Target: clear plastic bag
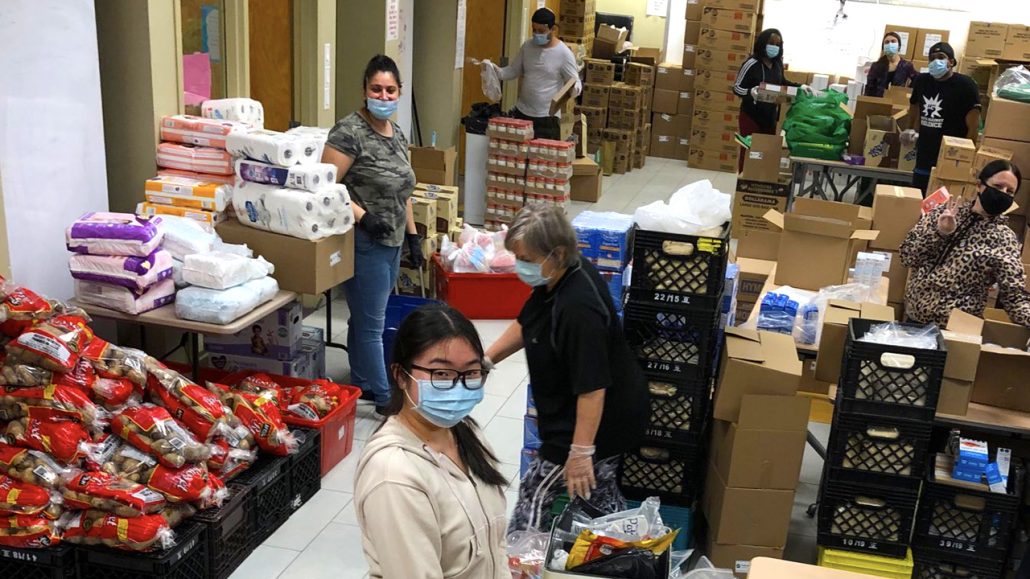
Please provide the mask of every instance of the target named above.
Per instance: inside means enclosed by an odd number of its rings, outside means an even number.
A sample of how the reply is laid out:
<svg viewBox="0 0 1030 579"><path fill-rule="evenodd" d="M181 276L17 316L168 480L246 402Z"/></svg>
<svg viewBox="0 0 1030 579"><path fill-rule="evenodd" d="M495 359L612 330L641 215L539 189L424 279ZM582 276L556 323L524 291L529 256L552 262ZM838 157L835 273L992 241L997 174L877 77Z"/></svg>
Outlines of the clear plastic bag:
<svg viewBox="0 0 1030 579"><path fill-rule="evenodd" d="M173 258L182 261L186 255L210 252L218 236L213 232L205 228L205 225L194 219L175 216L163 216L157 228L163 232L162 247L171 254Z"/></svg>
<svg viewBox="0 0 1030 579"><path fill-rule="evenodd" d="M1007 69L1000 73L993 88L993 96L998 96L999 92L1008 89L1012 89L1018 86L1025 85L1030 85L1030 70L1021 64Z"/></svg>
<svg viewBox="0 0 1030 579"><path fill-rule="evenodd" d="M542 574L547 552L547 547L549 539L549 534L530 531L518 531L508 535L506 551L509 569L513 579L539 579Z"/></svg>
<svg viewBox="0 0 1030 579"><path fill-rule="evenodd" d="M731 197L715 189L709 180L703 180L688 185L673 194L668 203L660 201L638 208L634 215L634 220L641 229L676 234L716 236L721 234L724 224L731 219Z"/></svg>
<svg viewBox="0 0 1030 579"><path fill-rule="evenodd" d="M701 557L694 569L684 575L684 579L734 579L734 574L732 570L718 568L706 557Z"/></svg>
<svg viewBox="0 0 1030 579"><path fill-rule="evenodd" d="M184 260L183 273L183 280L192 285L210 289L221 290L232 288L254 280L268 276L274 272L274 266L262 258L246 258L235 254L219 252L211 252L203 254L194 254L186 256Z"/></svg>
<svg viewBox="0 0 1030 579"><path fill-rule="evenodd" d="M936 325L919 326L910 324L903 324L895 322L872 325L869 331L857 341L904 347L931 350L937 350L940 331Z"/></svg>
<svg viewBox="0 0 1030 579"><path fill-rule="evenodd" d="M491 103L499 102L502 98L502 91L500 78L499 78L497 66L488 59L484 60L471 59L473 64L481 67L481 85L483 93Z"/></svg>

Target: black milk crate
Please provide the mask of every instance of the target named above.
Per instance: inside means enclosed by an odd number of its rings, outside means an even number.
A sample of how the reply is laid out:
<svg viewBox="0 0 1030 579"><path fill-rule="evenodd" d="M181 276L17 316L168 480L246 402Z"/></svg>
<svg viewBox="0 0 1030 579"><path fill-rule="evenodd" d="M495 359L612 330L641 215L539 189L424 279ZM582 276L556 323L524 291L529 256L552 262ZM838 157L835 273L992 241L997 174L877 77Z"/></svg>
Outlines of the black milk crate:
<svg viewBox="0 0 1030 579"><path fill-rule="evenodd" d="M833 472L833 478L849 482L880 484L888 486L897 485L918 491L925 473L932 430L932 424L884 417L875 417L835 412L827 450L826 462Z"/></svg>
<svg viewBox="0 0 1030 579"><path fill-rule="evenodd" d="M672 311L648 304L642 304L631 300L625 307L623 325L626 338L645 371L663 374L676 379L706 379L717 362L715 355L720 334L717 329L719 312Z"/></svg>
<svg viewBox="0 0 1030 579"><path fill-rule="evenodd" d="M266 456L261 458L249 469L237 477L233 482L247 486L250 490L250 507L251 549L256 548L276 531L293 513L289 462L287 458Z"/></svg>
<svg viewBox="0 0 1030 579"><path fill-rule="evenodd" d="M674 446L651 444L646 444L623 455L623 460L619 475L620 487L626 498L643 501L652 496L658 496L664 504L690 506L703 488L705 475L704 460L706 444L703 438L698 443L690 446Z"/></svg>
<svg viewBox="0 0 1030 579"><path fill-rule="evenodd" d="M635 233L633 254L634 262L630 291L631 299L670 308L706 311L719 310L724 286L728 256L730 227L726 223L721 236L715 237L673 234L636 229Z"/></svg>
<svg viewBox="0 0 1030 579"><path fill-rule="evenodd" d="M875 325L884 324L880 321L854 318L849 321L849 334L845 347L838 403L843 411L867 414L875 416L890 416L931 422L934 418L941 385L947 352L943 337L937 332L937 350L930 350L858 341ZM914 324L901 324L908 327L920 327Z"/></svg>
<svg viewBox="0 0 1030 579"><path fill-rule="evenodd" d="M297 453L289 457L290 465L291 497L293 511L298 509L315 495L321 489L321 435L319 429L301 429L305 439Z"/></svg>
<svg viewBox="0 0 1030 579"><path fill-rule="evenodd" d="M61 544L54 547L43 549L20 549L4 547L0 547L0 577L7 579L75 579L77 574L75 547L69 544Z"/></svg>
<svg viewBox="0 0 1030 579"><path fill-rule="evenodd" d="M985 560L980 558L955 554L936 550L935 549L913 548L914 564L912 579L1003 579L1005 568L1005 562Z"/></svg>
<svg viewBox="0 0 1030 579"><path fill-rule="evenodd" d="M915 525L914 544L921 547L973 556L994 561L1005 561L1019 516L1024 472L1022 468L1014 463L1009 479L1008 493L1004 494L934 482L934 472L930 473L921 498Z"/></svg>
<svg viewBox="0 0 1030 579"><path fill-rule="evenodd" d="M175 545L170 549L149 553L136 553L100 547L78 548L79 579L205 579L209 577L207 545L205 534L207 529L205 525L187 520L175 529Z"/></svg>
<svg viewBox="0 0 1030 579"><path fill-rule="evenodd" d="M711 393L711 379L695 380L672 380L657 374L647 374L650 403L650 414L644 439L649 443L674 446L696 444L699 442L709 414Z"/></svg>
<svg viewBox="0 0 1030 579"><path fill-rule="evenodd" d="M242 484L230 483L227 487L230 494L221 507L203 510L192 519L207 526L207 535L209 570L210 576L214 579L224 579L230 576L251 553L253 549L250 538L251 506L250 488Z"/></svg>
<svg viewBox="0 0 1030 579"><path fill-rule="evenodd" d="M824 480L818 503L818 526L817 543L822 546L894 557L905 557L909 545L918 498L918 491L877 485L842 482L832 480Z"/></svg>

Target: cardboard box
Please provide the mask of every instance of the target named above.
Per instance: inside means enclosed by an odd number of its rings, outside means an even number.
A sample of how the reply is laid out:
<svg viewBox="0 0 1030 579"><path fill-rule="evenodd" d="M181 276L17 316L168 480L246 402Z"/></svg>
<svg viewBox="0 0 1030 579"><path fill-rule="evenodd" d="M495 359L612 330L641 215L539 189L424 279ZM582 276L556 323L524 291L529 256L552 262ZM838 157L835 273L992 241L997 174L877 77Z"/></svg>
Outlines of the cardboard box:
<svg viewBox="0 0 1030 579"><path fill-rule="evenodd" d="M857 246L876 239L876 232L868 229L856 229L855 224L850 221L792 213L784 214L771 210L764 217L782 230L776 275L776 284L817 291L823 287L844 284L847 280L851 257L857 250Z"/></svg>
<svg viewBox="0 0 1030 579"><path fill-rule="evenodd" d="M437 218L437 211L435 201L414 196L411 199L415 224L419 234L424 238L428 237L436 230Z"/></svg>
<svg viewBox="0 0 1030 579"><path fill-rule="evenodd" d="M849 153L859 155L863 154L865 148L867 125L866 119L872 116L891 116L902 113L908 110L908 105L904 106L894 103L888 98L859 96L856 100L849 142Z"/></svg>
<svg viewBox="0 0 1030 579"><path fill-rule="evenodd" d="M398 274L396 286L399 294L409 296L434 298L436 289L435 274L435 268L425 268L421 270L402 265L398 270Z"/></svg>
<svg viewBox="0 0 1030 579"><path fill-rule="evenodd" d="M623 47L628 35L628 30L624 28L618 28L608 25L602 25L597 28L592 53L593 58L606 59L610 59L623 51Z"/></svg>
<svg viewBox="0 0 1030 579"><path fill-rule="evenodd" d="M585 79L586 84L611 86L614 82L615 74L615 65L611 61L591 58L592 59L584 59Z"/></svg>
<svg viewBox="0 0 1030 579"><path fill-rule="evenodd" d="M312 359L309 353L304 351L300 351L290 360L284 361L268 358L249 356L225 354L208 354L208 361L212 367L229 372L263 372L303 379L315 379L314 370L312 366Z"/></svg>
<svg viewBox="0 0 1030 579"><path fill-rule="evenodd" d="M418 183L412 195L425 199L435 201L437 210L436 233L445 233L451 230L458 221L459 189L455 187Z"/></svg>
<svg viewBox="0 0 1030 579"><path fill-rule="evenodd" d="M871 116L866 119L867 127L863 150L866 166L896 167L899 150L899 133L897 124L894 118L887 116Z"/></svg>
<svg viewBox="0 0 1030 579"><path fill-rule="evenodd" d="M737 173L738 165L738 157L736 152L716 151L709 151L704 149L696 148L691 144L688 155L688 163L690 167L709 170Z"/></svg>
<svg viewBox="0 0 1030 579"><path fill-rule="evenodd" d="M715 71L724 71L737 72L742 64L746 61L749 55L741 52L707 49L700 49L696 51L695 66L699 69L705 69Z"/></svg>
<svg viewBox="0 0 1030 579"><path fill-rule="evenodd" d="M815 376L816 368L816 361L812 359L807 359L803 361L803 370L799 385L799 392L806 392L824 395L828 394L833 383L819 380Z"/></svg>
<svg viewBox="0 0 1030 579"><path fill-rule="evenodd" d="M677 115L691 118L694 111L694 96L693 92L681 91L679 94L679 99L677 109Z"/></svg>
<svg viewBox="0 0 1030 579"><path fill-rule="evenodd" d="M645 64L652 67L656 67L660 63L665 62L665 53L664 49L645 47L638 47L633 50L631 61L638 63Z"/></svg>
<svg viewBox="0 0 1030 579"><path fill-rule="evenodd" d="M710 457L712 464L728 487L742 488L792 490L797 487L803 458L810 410L810 399L802 396L781 396L749 395L742 398L739 422L714 421Z"/></svg>
<svg viewBox="0 0 1030 579"><path fill-rule="evenodd" d="M296 356L302 337L303 313L300 301L294 301L269 314L251 326L231 335L204 334L204 344L206 351L216 353L255 356L284 361L288 361Z"/></svg>
<svg viewBox="0 0 1030 579"><path fill-rule="evenodd" d="M598 108L602 108L606 109L609 105L610 89L611 85L604 85L584 84L582 94L582 103L584 107Z"/></svg>
<svg viewBox="0 0 1030 579"><path fill-rule="evenodd" d="M687 0L686 6L685 17L686 20L693 20L695 21L700 20L702 12L702 5L701 0Z"/></svg>
<svg viewBox="0 0 1030 579"><path fill-rule="evenodd" d="M700 38L701 25L700 21L688 20L685 25L684 44L686 46L698 46Z"/></svg>
<svg viewBox="0 0 1030 579"><path fill-rule="evenodd" d="M1005 46L1001 58L1007 60L1026 61L1030 61L1030 26L1018 24L1008 24Z"/></svg>
<svg viewBox="0 0 1030 579"><path fill-rule="evenodd" d="M965 52L965 56L976 56L996 58L1002 57L1005 47L1009 25L1000 23L974 21L970 23Z"/></svg>
<svg viewBox="0 0 1030 579"><path fill-rule="evenodd" d="M650 144L650 155L656 157L674 159L676 158L676 149L678 142L678 136L674 134L661 133L652 128L652 132Z"/></svg>
<svg viewBox="0 0 1030 579"><path fill-rule="evenodd" d="M685 161L689 161L690 149L690 145L691 145L689 137L679 137L677 141L677 145L674 159Z"/></svg>
<svg viewBox="0 0 1030 579"><path fill-rule="evenodd" d="M901 44L899 48L899 54L906 59L912 60L914 55L917 39L919 32L918 28L888 24L885 27L884 32L881 38L888 32L896 32L901 38Z"/></svg>
<svg viewBox="0 0 1030 579"><path fill-rule="evenodd" d="M698 110L703 110L719 112L739 112L740 108L740 101L737 96L731 92L723 92L700 89L695 91L694 98L695 116Z"/></svg>
<svg viewBox="0 0 1030 579"><path fill-rule="evenodd" d="M655 89L652 104L652 109L654 113L661 113L673 115L677 114L679 103L679 91L675 90Z"/></svg>
<svg viewBox="0 0 1030 579"><path fill-rule="evenodd" d="M655 84L655 66L645 64L638 62L630 62L625 65L623 73L623 81L629 84L646 88L652 88Z"/></svg>
<svg viewBox="0 0 1030 579"><path fill-rule="evenodd" d="M697 77L697 71L691 68L685 68L681 70L679 91L693 93L695 89Z"/></svg>
<svg viewBox="0 0 1030 579"><path fill-rule="evenodd" d="M790 192L790 186L777 183L746 180L742 178L737 180L737 188L733 201L731 230L736 238L741 239L741 234L746 231L761 231L778 233L782 230L765 219L764 215L771 209L781 212L785 212Z"/></svg>
<svg viewBox="0 0 1030 579"><path fill-rule="evenodd" d="M768 183L778 183L782 161L788 157L784 157L784 144L782 135L766 135L757 133L752 135L751 146L745 153L745 159L741 178L745 180L756 181Z"/></svg>
<svg viewBox="0 0 1030 579"><path fill-rule="evenodd" d="M774 261L742 257L738 256L737 262L738 268L738 287L737 296L738 302L749 302L753 304L759 299L763 288L769 276L776 265Z"/></svg>
<svg viewBox="0 0 1030 579"><path fill-rule="evenodd" d="M709 465L704 496L704 510L709 526L708 532L713 542L723 544L767 545L781 548L786 542L794 501L794 490L742 489L727 486L715 468Z"/></svg>
<svg viewBox="0 0 1030 579"><path fill-rule="evenodd" d="M914 60L928 60L929 50L933 45L939 42L948 42L950 34L948 30L926 29L920 28L918 33L915 47L915 51L912 56Z"/></svg>
<svg viewBox="0 0 1030 579"><path fill-rule="evenodd" d="M801 364L797 356L796 346L792 337L788 335L737 328L726 328L725 344L722 354L722 372L715 392L713 416L720 420L735 421L739 419L742 400L747 394L760 394L783 396L792 396L796 393L801 373Z"/></svg>
<svg viewBox="0 0 1030 579"><path fill-rule="evenodd" d="M320 294L354 276L354 232L350 231L343 235L333 236L317 241L310 241L260 230L243 225L232 218L216 227L217 232L227 244L247 244L253 251L275 265L275 271L272 275L277 281L281 289L304 294Z"/></svg>
<svg viewBox="0 0 1030 579"><path fill-rule="evenodd" d="M878 185L875 191L873 203L873 221L872 228L880 232L877 238L869 244L871 248L898 251L908 233L917 222L921 216L922 193L919 189L889 185Z"/></svg>
<svg viewBox="0 0 1030 579"><path fill-rule="evenodd" d="M897 162L897 168L902 171L913 171L915 168L918 150L915 144L908 144L901 142L899 138L899 150Z"/></svg>
<svg viewBox="0 0 1030 579"><path fill-rule="evenodd" d="M775 262L778 257L781 236L781 232L773 231L744 230L733 232L738 241L737 253L738 257Z"/></svg>
<svg viewBox="0 0 1030 579"><path fill-rule="evenodd" d="M976 153L976 147L974 141L959 137L943 136L938 160L953 160L966 162L972 164L974 161Z"/></svg>
<svg viewBox="0 0 1030 579"><path fill-rule="evenodd" d="M889 281L888 294L887 300L889 304L904 302L909 270L904 265L897 251L878 251L889 256L890 262L890 267L886 275ZM899 316L896 316L897 319L904 319Z"/></svg>
<svg viewBox="0 0 1030 579"><path fill-rule="evenodd" d="M992 98L989 107L984 128L984 136L994 138L1025 142L1030 140L1030 103L1025 103L999 98Z"/></svg>
<svg viewBox="0 0 1030 579"><path fill-rule="evenodd" d="M796 213L820 217L825 217L852 222L857 229L871 229L873 221L873 211L871 207L864 207L849 203L829 201L805 197L796 198L791 210Z"/></svg>
<svg viewBox="0 0 1030 579"><path fill-rule="evenodd" d="M696 65L697 48L696 44L685 44L682 55L682 66L685 68L694 69Z"/></svg>
<svg viewBox="0 0 1030 579"><path fill-rule="evenodd" d="M409 151L410 163L416 174L416 178L419 182L451 186L455 184L455 175L454 171L456 156L456 151L454 147L443 149L438 149L430 147L418 147L410 146Z"/></svg>
<svg viewBox="0 0 1030 579"><path fill-rule="evenodd" d="M887 321L894 321L894 310L890 306L871 303L859 303L843 300L829 300L824 316L816 364L816 379L837 384L841 374L843 353L848 331L848 323L851 318L857 318Z"/></svg>
<svg viewBox="0 0 1030 579"><path fill-rule="evenodd" d="M1025 142L1019 141L985 137L981 142L981 146L1011 151L1012 155L1011 162L1021 168L1025 166L1030 166L1030 141ZM1025 178L1024 183L1030 179Z"/></svg>
<svg viewBox="0 0 1030 579"><path fill-rule="evenodd" d="M948 352L937 410L938 414L965 415L972 396L974 382L976 378L983 341L982 337L984 320L956 309L951 312L947 326L942 332Z"/></svg>
<svg viewBox="0 0 1030 579"><path fill-rule="evenodd" d="M727 31L721 30L702 24L698 42L699 49L708 49L741 52L746 52L753 49L754 35L746 32Z"/></svg>
<svg viewBox="0 0 1030 579"><path fill-rule="evenodd" d="M977 151L973 162L972 171L972 176L978 176L982 170L987 164L996 160L1003 160L1012 161L1013 155L1012 151L986 146L981 146Z"/></svg>
<svg viewBox="0 0 1030 579"><path fill-rule="evenodd" d="M575 201L596 202L600 199L602 192L602 182L600 168L594 160L588 157L582 157L573 162L573 175L570 182L571 188L571 199Z"/></svg>
<svg viewBox="0 0 1030 579"><path fill-rule="evenodd" d="M596 8L596 0L561 0L559 7L559 13L563 15L577 15L581 16L594 13Z"/></svg>
<svg viewBox="0 0 1030 579"><path fill-rule="evenodd" d="M740 147L734 138L733 133L718 131L712 131L702 128L691 128L690 141L692 145L706 150L733 153L735 157L739 152Z"/></svg>
<svg viewBox="0 0 1030 579"><path fill-rule="evenodd" d="M736 134L739 130L739 112L714 111L702 109L694 109L691 124L691 128L700 128L707 129L714 132L722 132Z"/></svg>
<svg viewBox="0 0 1030 579"><path fill-rule="evenodd" d="M730 569L738 579L746 579L751 567L751 562L754 558L763 557L778 559L783 559L784 553L784 547L772 547L745 545L730 545L716 544L709 537L706 543L706 555L717 568L724 569Z"/></svg>
<svg viewBox="0 0 1030 579"><path fill-rule="evenodd" d="M681 83L682 67L671 63L663 63L658 65L655 71L655 89L660 89L670 91L678 91Z"/></svg>
<svg viewBox="0 0 1030 579"><path fill-rule="evenodd" d="M734 31L749 33L754 33L755 29L756 17L755 12L751 11L718 8L708 5L703 8L700 20L702 24L719 30Z"/></svg>
<svg viewBox="0 0 1030 579"><path fill-rule="evenodd" d="M1025 351L1026 345L1030 337L1030 329L1013 323L1002 310L989 309L984 312L983 341L971 401L1030 413L1030 396L1027 396L1025 377L1030 370L1030 354Z"/></svg>
<svg viewBox="0 0 1030 579"><path fill-rule="evenodd" d="M704 0L704 6L732 10L738 10L754 12L760 12L763 2L762 0Z"/></svg>
<svg viewBox="0 0 1030 579"><path fill-rule="evenodd" d="M695 89L722 92L732 92L737 73L730 71L698 70L696 75L695 84Z"/></svg>

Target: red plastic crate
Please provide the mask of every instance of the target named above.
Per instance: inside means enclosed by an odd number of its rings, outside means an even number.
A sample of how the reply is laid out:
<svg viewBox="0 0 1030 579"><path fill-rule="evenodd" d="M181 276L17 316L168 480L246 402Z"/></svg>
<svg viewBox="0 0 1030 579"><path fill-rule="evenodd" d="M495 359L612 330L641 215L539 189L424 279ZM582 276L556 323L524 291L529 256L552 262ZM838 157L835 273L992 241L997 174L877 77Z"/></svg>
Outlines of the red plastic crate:
<svg viewBox="0 0 1030 579"><path fill-rule="evenodd" d="M337 385L346 391L339 405L325 417L316 421L307 420L284 413L283 418L287 425L320 430L321 435L321 473L323 477L352 451L353 445L357 403L362 391L355 386L345 385ZM263 372L279 385L290 388L320 382L330 382L324 379L312 380L289 377ZM239 372L226 377L223 383L229 386L234 386L247 377L261 372Z"/></svg>
<svg viewBox="0 0 1030 579"><path fill-rule="evenodd" d="M433 262L436 272L436 288L437 298L445 302L471 319L516 319L531 292L531 288L520 280L515 273L505 274L454 273L445 270L438 255L434 255Z"/></svg>

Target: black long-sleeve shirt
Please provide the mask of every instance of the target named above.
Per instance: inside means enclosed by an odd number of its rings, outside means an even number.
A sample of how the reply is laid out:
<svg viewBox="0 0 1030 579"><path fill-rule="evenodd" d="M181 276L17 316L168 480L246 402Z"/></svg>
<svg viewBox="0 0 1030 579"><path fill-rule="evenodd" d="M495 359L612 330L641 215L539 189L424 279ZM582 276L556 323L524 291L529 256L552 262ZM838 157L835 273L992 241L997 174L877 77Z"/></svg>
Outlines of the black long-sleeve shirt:
<svg viewBox="0 0 1030 579"><path fill-rule="evenodd" d="M785 79L782 61L778 59L773 60L771 68L766 66L761 60L751 57L745 61L739 70L733 90L736 95L742 98L741 112L748 115L757 123L764 133L774 133L779 116L779 104L757 102L751 97L750 90L764 82L777 85L799 87L798 83L791 82Z"/></svg>

